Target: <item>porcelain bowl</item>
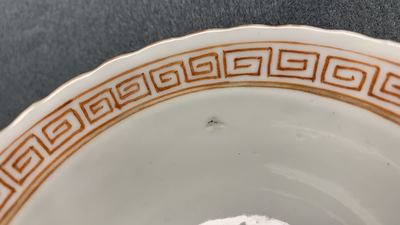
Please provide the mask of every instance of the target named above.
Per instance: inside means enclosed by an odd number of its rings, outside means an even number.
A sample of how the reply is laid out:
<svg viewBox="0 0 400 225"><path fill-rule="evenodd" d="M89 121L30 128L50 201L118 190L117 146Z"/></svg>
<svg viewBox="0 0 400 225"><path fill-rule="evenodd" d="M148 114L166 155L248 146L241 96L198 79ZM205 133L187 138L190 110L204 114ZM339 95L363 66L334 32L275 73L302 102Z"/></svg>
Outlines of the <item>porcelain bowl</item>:
<svg viewBox="0 0 400 225"><path fill-rule="evenodd" d="M358 34L342 31L331 31L302 26L288 26L274 27L254 25L229 29L211 30L160 42L138 51L115 58L63 85L45 99L31 106L0 134L0 224L61 225L79 224L114 225L198 225L207 221L228 218L244 218L252 215L267 216L294 225L396 225L400 223L400 92L400 47L397 43L369 38Z"/></svg>

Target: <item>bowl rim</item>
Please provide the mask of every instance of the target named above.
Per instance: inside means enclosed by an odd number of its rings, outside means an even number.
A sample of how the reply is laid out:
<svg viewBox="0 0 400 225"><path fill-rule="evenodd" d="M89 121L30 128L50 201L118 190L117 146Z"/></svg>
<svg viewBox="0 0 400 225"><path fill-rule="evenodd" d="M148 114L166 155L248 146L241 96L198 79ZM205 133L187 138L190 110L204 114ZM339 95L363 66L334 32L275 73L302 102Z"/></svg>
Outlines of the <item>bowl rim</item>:
<svg viewBox="0 0 400 225"><path fill-rule="evenodd" d="M172 38L157 42L135 52L123 54L108 60L93 70L76 76L59 87L46 97L28 107L10 124L0 132L0 160L6 161L3 153L18 139L43 119L59 108L68 104L77 96L110 79L119 75L124 71L132 70L132 64L137 65L149 64L159 59L185 54L188 52L211 47L244 43L250 43L265 42L266 34L272 37L267 42L274 42L275 38L279 36L279 43L298 43L320 47L335 49L362 55L399 66L400 44L392 41L377 39L353 32L341 30L329 30L303 25L286 25L278 26L256 25L244 25L238 27L223 29L209 29L191 34L178 38ZM42 179L32 191L26 193L23 201L16 200L11 210L0 216L0 224L8 224L18 210L40 184L47 178L48 174L40 179ZM389 120L400 125L400 115L395 115ZM230 83L223 86L227 87L247 86L239 83ZM285 87L281 85L268 84L258 86L277 87ZM293 89L307 92L307 88L295 87ZM335 94L329 92L320 94L328 97ZM294 38L289 35L294 33L302 34ZM237 34L246 34L246 42L242 42L244 37ZM101 130L107 129L115 123L110 123ZM0 175L0 184L7 186ZM79 144L73 152L79 149ZM58 163L53 170L63 162ZM154 51L158 51L155 57ZM346 97L340 100L346 101Z"/></svg>
<svg viewBox="0 0 400 225"><path fill-rule="evenodd" d="M249 25L244 25L228 28L214 28L206 29L195 32L179 37L172 37L155 42L136 51L121 54L106 60L92 70L79 74L68 80L52 91L44 98L33 103L17 115L15 119L0 131L0 140L8 139L12 139L11 133L21 132L22 129L28 129L30 123L31 127L34 122L29 122L29 118L34 117L34 121L44 116L37 116L40 110L49 112L58 106L52 99L58 98L62 98L62 95L72 91L80 93L76 90L69 88L79 82L82 83L81 88L84 89L84 86L89 87L93 81L88 79L107 69L115 63L119 61L134 57L140 54L147 53L159 47L170 47L174 45L174 42L179 42L186 39L199 38L210 33L233 32L237 32L255 29L268 29L276 31L288 31L297 32L302 31L332 36L332 38L345 38L352 44L341 44L338 46L328 45L333 41L329 41L320 44L329 47L336 47L350 51L361 53L360 47L367 43L373 44L381 46L385 46L392 51L382 54L377 55L373 50L363 49L362 53L368 56L375 57L395 64L400 65L398 58L400 47L400 43L390 40L375 38L356 32L339 29L328 29L305 25L294 25L290 24L284 25L274 25L253 24ZM0 142L0 152L6 146L4 142Z"/></svg>

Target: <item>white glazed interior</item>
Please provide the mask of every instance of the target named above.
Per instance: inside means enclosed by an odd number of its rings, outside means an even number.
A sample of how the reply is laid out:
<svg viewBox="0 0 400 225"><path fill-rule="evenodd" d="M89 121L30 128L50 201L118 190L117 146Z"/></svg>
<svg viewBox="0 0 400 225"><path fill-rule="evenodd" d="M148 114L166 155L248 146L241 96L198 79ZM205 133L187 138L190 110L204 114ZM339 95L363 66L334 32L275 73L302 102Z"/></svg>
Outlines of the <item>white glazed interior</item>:
<svg viewBox="0 0 400 225"><path fill-rule="evenodd" d="M260 88L230 88L194 93L164 102L140 112L109 128L82 148L49 177L14 219L13 225L94 224L100 225L115 224L177 225L198 224L208 220L248 214L266 215L295 225L391 225L395 225L400 220L397 211L400 206L400 179L398 141L400 137L397 125L369 112L338 101L296 91ZM211 118L222 123L211 128L208 123Z"/></svg>

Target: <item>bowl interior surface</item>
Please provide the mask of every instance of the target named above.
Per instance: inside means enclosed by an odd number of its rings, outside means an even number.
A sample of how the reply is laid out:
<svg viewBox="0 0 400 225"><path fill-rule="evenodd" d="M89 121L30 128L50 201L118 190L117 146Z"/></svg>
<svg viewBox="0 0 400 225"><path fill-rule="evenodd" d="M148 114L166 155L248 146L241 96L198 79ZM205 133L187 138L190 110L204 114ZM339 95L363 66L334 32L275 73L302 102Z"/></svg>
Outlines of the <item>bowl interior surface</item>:
<svg viewBox="0 0 400 225"><path fill-rule="evenodd" d="M285 89L236 87L202 91L174 98L143 110L107 129L85 145L65 162L43 183L12 221L11 225L62 225L113 224L180 225L199 224L210 219L256 214L269 216L295 225L338 225L342 224L361 225L386 225L399 223L400 155L398 144L400 137L397 125L377 115L346 103L312 94Z"/></svg>

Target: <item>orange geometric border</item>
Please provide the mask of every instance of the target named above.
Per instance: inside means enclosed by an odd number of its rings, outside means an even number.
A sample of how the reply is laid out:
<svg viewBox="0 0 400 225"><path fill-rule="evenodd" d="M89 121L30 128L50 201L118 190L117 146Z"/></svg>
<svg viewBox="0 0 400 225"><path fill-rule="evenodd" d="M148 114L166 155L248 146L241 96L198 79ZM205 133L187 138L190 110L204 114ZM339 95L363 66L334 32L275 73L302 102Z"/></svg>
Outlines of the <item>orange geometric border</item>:
<svg viewBox="0 0 400 225"><path fill-rule="evenodd" d="M190 71L192 75L194 78L189 77L186 72L185 77L186 82L193 82L201 80L210 79L217 79L221 77L221 75L219 63L218 58L218 54L217 54L213 52L212 53L208 53L194 57L189 58L188 62L189 62ZM213 67L212 62L203 63L196 66L197 68L207 66L209 66L209 69L205 71L196 71L196 69L193 65L193 62L199 59L205 58L206 57L213 57L216 62L215 68ZM216 75L212 76L201 76L212 72L215 71Z"/></svg>
<svg viewBox="0 0 400 225"><path fill-rule="evenodd" d="M302 71L306 70L307 67L309 62L305 59L301 60L289 59L288 62L297 63L303 63L303 67L301 68L286 67L282 66L282 57L283 53L294 53L306 55L312 55L316 57L315 63L312 67L312 72L311 77L298 76L294 76L281 74L273 74L271 71L272 56L272 52L271 50L268 69L268 76L275 77L282 77L291 78L304 79L315 80L316 75L317 71L317 67L319 64L320 55L318 52L310 51L289 50L287 49L279 49L278 52L278 59L277 68L281 71Z"/></svg>
<svg viewBox="0 0 400 225"><path fill-rule="evenodd" d="M257 69L257 71L244 73L243 72L235 73L227 72L228 68L227 63L227 55L230 54L248 52L246 53L253 52L257 52L259 53L265 51L266 53L272 49L270 48L243 48L239 49L229 50L223 51L223 61L225 76L227 77L244 76L242 75L251 76L260 76L263 63L262 61L262 57L258 56L247 56L235 58L233 61L234 63L233 67L234 69L247 68L251 66L252 65L246 64L242 65L238 65L238 61L245 60L257 60L258 64ZM269 57L268 54L264 55L268 57Z"/></svg>
<svg viewBox="0 0 400 225"><path fill-rule="evenodd" d="M345 58L344 57L332 56L328 56L325 63L321 76L321 82L327 84L342 88L359 91L361 90L365 82L367 77L367 73L361 69L360 69L356 67L340 66L336 66L333 73L333 77L339 80L346 81L351 81L355 78L349 79L341 76L336 73L339 68L362 72L363 76L360 83L357 87L349 87L336 84L332 82L326 81L326 72L329 65L329 62L333 59L341 60L346 62L364 65L364 66L368 66L376 69L376 71L372 76L372 80L376 80L376 76L380 73L380 69L378 66L370 64L371 63L362 62Z"/></svg>
<svg viewBox="0 0 400 225"><path fill-rule="evenodd" d="M8 224L22 206L46 178L61 164L82 146L108 127L137 112L160 102L179 96L204 90L217 88L240 87L262 87L292 89L310 93L343 101L370 111L400 125L400 106L385 98L383 93L377 98L372 92L379 79L385 79L383 88L388 81L387 74L398 74L400 67L398 63L388 60L356 52L328 46L317 45L308 43L273 41L234 43L192 50L156 60L130 69L88 89L62 104L23 133L4 149L0 153L0 171L5 171L3 166L15 153L28 137L35 137L37 144L47 151L50 144L45 142L46 136L40 128L53 120L54 115L64 115L69 109L77 112L73 114L82 124L81 129L71 137L62 137L68 132L60 132L56 138L64 138L68 141L63 141L53 154L43 154L40 163L46 163L38 167L31 166L33 171L29 171L30 178L22 182L15 182L13 175L8 173L0 173L0 183L10 191L9 195L0 202L0 224ZM364 93L360 92L356 95L343 88L332 86L326 87L320 79L305 80L301 79L288 79L277 77L270 78L269 73L270 62L269 50L279 49L281 44L285 44L285 49L290 51L311 52L319 55L315 68L316 74L312 76L321 78L325 72L324 63L331 57L346 57L349 61L360 62L371 65L379 65L378 72L369 83L366 82L362 85L369 85L369 90ZM237 59L249 57L240 54L250 49L260 49L265 50L265 57L269 59L264 65L260 61L256 76L240 76L226 74L227 62L224 55L228 52L236 55ZM209 54L218 59L218 64L225 65L218 71L221 75L212 79L186 80L187 73L192 72L184 66L188 59L204 55L204 50L210 50ZM113 91L118 84L131 81L136 78L138 74L143 74L146 91L140 97L130 100L126 107L118 107ZM177 70L166 72L176 74L177 82L168 88L158 87L153 77L155 71L173 65L181 66L183 74L179 74ZM105 93L111 98L100 99L94 103L97 108L92 109L95 114L106 107L110 108L98 118L91 118L84 106L92 100ZM398 70L380 75L381 68L388 64ZM161 77L161 82L168 82L170 78ZM140 86L135 84L135 93L140 91ZM24 167L28 166L31 161L29 159L24 162ZM397 93L390 92L392 98L397 98ZM99 105L102 100L104 105ZM292 50L287 46L293 46ZM386 91L382 88L377 90Z"/></svg>

